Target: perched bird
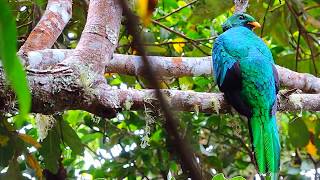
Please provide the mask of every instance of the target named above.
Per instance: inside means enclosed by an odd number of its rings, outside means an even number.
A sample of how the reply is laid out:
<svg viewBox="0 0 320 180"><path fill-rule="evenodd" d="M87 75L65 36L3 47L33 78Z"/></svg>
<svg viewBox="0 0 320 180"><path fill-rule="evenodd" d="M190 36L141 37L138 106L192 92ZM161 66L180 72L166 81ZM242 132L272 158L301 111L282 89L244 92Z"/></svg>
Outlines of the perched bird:
<svg viewBox="0 0 320 180"><path fill-rule="evenodd" d="M215 76L219 89L223 92L226 99L238 112L248 118L249 129L253 148L258 170L260 174L267 174L268 179L277 179L277 175L279 171L280 155L280 145L277 125L275 116L277 104L277 95L279 87L279 81L277 72L271 52L262 40L252 30L260 25L252 16L242 13L238 13L228 18L226 22L222 25L224 31L216 40L214 44L212 57Z"/></svg>

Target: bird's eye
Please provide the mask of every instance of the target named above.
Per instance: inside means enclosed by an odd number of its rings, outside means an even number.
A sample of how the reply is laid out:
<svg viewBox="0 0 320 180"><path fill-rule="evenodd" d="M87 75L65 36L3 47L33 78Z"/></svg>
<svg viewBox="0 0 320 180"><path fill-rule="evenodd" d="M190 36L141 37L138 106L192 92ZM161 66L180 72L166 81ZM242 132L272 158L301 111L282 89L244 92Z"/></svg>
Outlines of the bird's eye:
<svg viewBox="0 0 320 180"><path fill-rule="evenodd" d="M243 14L242 16L241 14L239 17L240 20L243 20L244 18Z"/></svg>

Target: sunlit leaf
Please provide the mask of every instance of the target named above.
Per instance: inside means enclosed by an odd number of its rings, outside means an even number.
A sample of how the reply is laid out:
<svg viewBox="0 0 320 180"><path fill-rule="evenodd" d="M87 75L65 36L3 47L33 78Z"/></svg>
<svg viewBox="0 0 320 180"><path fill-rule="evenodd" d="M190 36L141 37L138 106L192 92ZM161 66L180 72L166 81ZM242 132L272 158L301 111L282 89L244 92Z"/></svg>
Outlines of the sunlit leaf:
<svg viewBox="0 0 320 180"><path fill-rule="evenodd" d="M19 106L21 115L25 115L30 111L31 97L27 83L26 74L16 54L17 50L16 49L17 36L17 32L14 18L12 17L8 3L6 1L0 0L0 55L2 62L2 64L5 70L6 76L10 82L10 83L18 97Z"/></svg>
<svg viewBox="0 0 320 180"><path fill-rule="evenodd" d="M145 25L149 24L151 19L150 19L152 14L155 9L157 2L157 0L138 0L137 3L137 12L140 17L142 21Z"/></svg>
<svg viewBox="0 0 320 180"><path fill-rule="evenodd" d="M26 155L26 162L28 163L29 167L33 169L36 173L36 176L40 179L42 179L42 169L39 163L35 158L35 157L28 153Z"/></svg>
<svg viewBox="0 0 320 180"><path fill-rule="evenodd" d="M41 144L39 143L34 139L30 136L25 134L20 134L19 132L18 136L20 139L29 144L30 144L36 148L41 148Z"/></svg>
<svg viewBox="0 0 320 180"><path fill-rule="evenodd" d="M211 179L214 180L226 180L226 179L223 174L224 173L220 173L216 175Z"/></svg>
<svg viewBox="0 0 320 180"><path fill-rule="evenodd" d="M307 152L311 155L313 156L317 155L317 149L315 145L313 144L312 143L310 140L306 147Z"/></svg>
<svg viewBox="0 0 320 180"><path fill-rule="evenodd" d="M173 47L177 53L182 53L183 51L183 47L185 46L185 42L187 42L182 38L177 38L172 41L173 42L177 42L173 44ZM182 43L179 43L180 42Z"/></svg>

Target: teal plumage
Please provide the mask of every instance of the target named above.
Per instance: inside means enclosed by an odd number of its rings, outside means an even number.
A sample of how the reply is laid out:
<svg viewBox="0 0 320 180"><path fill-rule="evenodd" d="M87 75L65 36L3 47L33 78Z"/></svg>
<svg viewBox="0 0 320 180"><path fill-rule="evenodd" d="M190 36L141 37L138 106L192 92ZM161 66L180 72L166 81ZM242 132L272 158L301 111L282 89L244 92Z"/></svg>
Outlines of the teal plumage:
<svg viewBox="0 0 320 180"><path fill-rule="evenodd" d="M259 25L250 15L244 14L235 14L229 18L223 26L224 32L217 38L213 48L213 53L212 57L215 76L218 85L221 91L224 92L226 100L241 114L247 116L249 123L250 133L255 157L258 167L259 173L267 173L273 179L277 179L277 173L279 172L280 154L280 145L277 125L275 116L276 108L276 100L279 84L277 72L274 66L274 61L271 52L265 44L252 30L254 27Z"/></svg>

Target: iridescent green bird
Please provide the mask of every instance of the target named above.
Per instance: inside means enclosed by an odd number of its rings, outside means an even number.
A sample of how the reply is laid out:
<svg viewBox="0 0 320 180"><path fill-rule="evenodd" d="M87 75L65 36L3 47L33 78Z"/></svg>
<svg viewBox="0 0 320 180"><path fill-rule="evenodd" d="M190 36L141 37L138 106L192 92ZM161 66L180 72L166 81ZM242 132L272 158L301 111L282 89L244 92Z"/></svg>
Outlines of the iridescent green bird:
<svg viewBox="0 0 320 180"><path fill-rule="evenodd" d="M216 81L220 89L224 94L227 101L241 114L248 118L250 132L255 158L258 168L260 174L267 174L268 179L277 179L277 175L279 171L280 155L280 145L277 125L275 116L277 104L277 96L279 85L279 81L277 72L271 52L265 44L252 30L260 25L252 16L242 13L232 15L222 26L224 32L219 36L214 43L212 59Z"/></svg>

